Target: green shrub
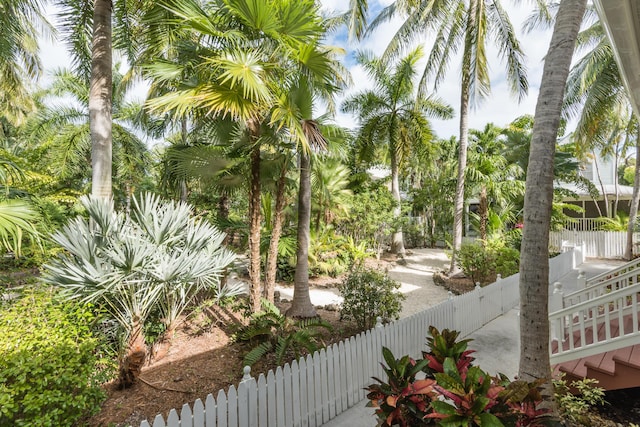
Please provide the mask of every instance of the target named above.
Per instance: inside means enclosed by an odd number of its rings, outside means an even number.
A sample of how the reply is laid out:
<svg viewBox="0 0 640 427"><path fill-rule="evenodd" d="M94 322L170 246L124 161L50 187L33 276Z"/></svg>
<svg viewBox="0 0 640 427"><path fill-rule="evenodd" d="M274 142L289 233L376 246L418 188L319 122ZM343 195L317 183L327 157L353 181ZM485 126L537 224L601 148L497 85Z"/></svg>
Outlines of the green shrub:
<svg viewBox="0 0 640 427"><path fill-rule="evenodd" d="M604 389L597 387L598 380L588 378L568 384L562 375L561 379L553 380L554 389L559 408L563 418L567 419L573 422L581 424L588 421L588 413L591 408L605 403L604 398ZM573 388L577 393L572 393Z"/></svg>
<svg viewBox="0 0 640 427"><path fill-rule="evenodd" d="M370 329L375 325L376 317L381 317L386 321L397 319L402 308L402 302L406 297L398 292L401 284L389 278L384 272L362 268L358 268L350 273L340 286L340 292L344 300L341 310L341 317L348 320L353 319L361 329Z"/></svg>
<svg viewBox="0 0 640 427"><path fill-rule="evenodd" d="M474 283L488 284L491 280L494 270L494 256L492 252L488 250L479 242L467 243L462 244L459 251L455 254L457 263L467 277L471 278Z"/></svg>
<svg viewBox="0 0 640 427"><path fill-rule="evenodd" d="M507 277L519 272L519 266L520 252L514 248L506 247L502 247L504 248L497 249L495 253L495 272L503 277Z"/></svg>
<svg viewBox="0 0 640 427"><path fill-rule="evenodd" d="M90 324L95 319L89 308L78 304L63 303L56 301L51 293L43 291L28 291L19 300L0 311L0 426L71 426L82 418L98 411L100 402L106 397L99 386L100 378L97 356L98 341L91 335Z"/></svg>

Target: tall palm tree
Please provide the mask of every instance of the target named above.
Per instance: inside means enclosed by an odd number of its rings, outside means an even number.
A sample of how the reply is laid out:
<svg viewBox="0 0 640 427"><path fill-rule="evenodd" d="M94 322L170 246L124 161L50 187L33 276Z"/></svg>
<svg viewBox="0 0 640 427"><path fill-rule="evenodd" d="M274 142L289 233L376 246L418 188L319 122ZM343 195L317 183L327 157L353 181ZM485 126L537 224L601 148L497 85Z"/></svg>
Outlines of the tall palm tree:
<svg viewBox="0 0 640 427"><path fill-rule="evenodd" d="M75 72L89 80L89 108L91 144L91 163L92 169L91 194L97 197L109 198L112 194L113 131L112 124L112 81L114 37L116 42L115 47L127 54L130 63L136 63L134 38L130 34L133 29L138 27L136 19L143 15L145 9L159 7L155 2L128 2L121 0L96 0L89 2L82 0L58 0L63 35L70 48Z"/></svg>
<svg viewBox="0 0 640 427"><path fill-rule="evenodd" d="M331 70L333 61L328 49L322 46L319 39L325 31L317 5L311 0L292 2L281 0L269 0L253 3L249 8L244 0L234 0L209 4L205 10L196 1L188 0L162 3L173 15L173 22L195 34L193 38L180 41L195 52L198 61L188 64L189 74L184 64L168 60L147 65L147 73L155 82L174 81L176 76L190 76L177 90L149 101L149 107L165 112L172 111L179 116L197 110L213 115L230 117L244 124L252 149L248 157L250 162L249 219L250 226L249 247L250 257L251 301L254 311L260 310L260 230L261 224L260 179L261 148L263 127L268 124L289 129L293 138L303 145L307 144L306 136L299 129L299 118L295 111L286 108L274 109L279 100L284 99L296 81L291 76L303 75L320 82L327 90L336 85Z"/></svg>
<svg viewBox="0 0 640 427"><path fill-rule="evenodd" d="M427 116L443 118L452 117L452 109L436 98L416 96L415 82L417 64L423 55L422 48L417 48L399 61L393 70L382 61L363 53L359 54L358 59L375 83L374 89L357 93L346 99L342 107L344 111L357 114L360 125L357 142L362 160L373 161L378 144L384 144L384 153L391 167L391 191L396 203L394 210L395 219L400 217L400 168L411 155L414 146L429 143L433 137ZM392 235L392 252L404 255L403 229L399 228Z"/></svg>
<svg viewBox="0 0 640 427"><path fill-rule="evenodd" d="M523 54L509 18L498 0L429 0L409 1L397 0L382 11L372 23L370 30L399 14L407 17L386 49L385 57L397 55L420 35L435 33L435 41L424 69L419 87L420 93L425 93L427 85L432 77L436 88L442 81L452 58L461 47L462 52L458 167L456 193L454 207L453 252L457 251L462 241L465 175L467 159L469 107L478 103L490 93L490 81L486 48L489 41L493 41L506 63L507 78L511 89L521 100L528 90L528 84L523 63ZM366 15L367 0L354 0L349 15L349 22L357 28L362 28L362 20ZM450 272L457 271L453 255Z"/></svg>
<svg viewBox="0 0 640 427"><path fill-rule="evenodd" d="M621 80L620 74L609 39L605 35L601 22L597 21L579 33L578 46L588 50L582 59L574 65L570 72L565 97L565 115L569 118L580 117L573 136L579 146L587 150L591 147L600 146L605 152L614 150L611 154L617 157L615 146L622 144L626 146L634 142L637 150L639 146L637 121L631 111L629 98ZM633 236L640 199L640 179L634 179L634 187L630 210L625 256L626 260L632 257ZM636 163L635 175L640 177L640 163ZM640 156L637 151L635 156Z"/></svg>
<svg viewBox="0 0 640 427"><path fill-rule="evenodd" d="M586 6L586 0L563 0L559 8L549 49L546 57L536 109L527 176L524 209L524 224L521 251L520 274L520 343L519 379L528 380L538 378L545 379L545 394L553 407L553 389L551 384L549 355L548 282L549 263L548 258L548 244L553 194L553 162L557 136L560 123L563 96L576 41Z"/></svg>
<svg viewBox="0 0 640 427"><path fill-rule="evenodd" d="M91 114L88 104L90 100L88 81L68 70L60 69L54 72L52 85L46 90L45 96L51 99L48 105L44 106L30 125L32 132L31 138L49 150L52 162L56 167L61 177L77 177L85 181L91 173L88 169L88 161L92 154L92 145L90 131ZM124 204L128 205L135 188L144 178L151 162L150 155L145 143L139 135L144 135L148 129L141 118L144 114L143 107L140 103L126 101L127 86L123 81L123 76L116 70L112 73L113 79L112 95L114 148L115 172L119 182L116 188Z"/></svg>

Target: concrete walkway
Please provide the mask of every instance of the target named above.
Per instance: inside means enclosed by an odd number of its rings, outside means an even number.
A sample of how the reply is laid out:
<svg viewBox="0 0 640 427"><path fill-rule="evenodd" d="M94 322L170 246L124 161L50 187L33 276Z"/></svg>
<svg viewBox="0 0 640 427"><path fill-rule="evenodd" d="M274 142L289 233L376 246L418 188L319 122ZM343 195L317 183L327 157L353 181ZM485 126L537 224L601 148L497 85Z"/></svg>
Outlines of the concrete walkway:
<svg viewBox="0 0 640 427"><path fill-rule="evenodd" d="M502 316L494 320L466 338L474 339L469 344L469 348L475 350L475 364L490 374L504 373L510 378L514 378L518 371L520 342L519 337L519 308L514 308ZM430 291L421 289L432 286L445 290L433 284L431 266L418 267L417 263L420 258L424 257L423 261L433 263L447 261L444 252L440 250L442 258L432 249L426 250L420 249L415 251L416 257L410 256L406 267L409 271L416 270L416 281L423 284L410 292L418 292L409 296L407 300L413 302L423 300L415 297L421 294L427 295ZM356 427L370 427L376 425L377 421L374 414L374 409L366 407L367 400L365 399L322 426L337 427L343 426ZM587 259L587 261L560 279L565 293L576 289L579 271L584 271L587 279L623 264L624 262L615 260ZM401 275L394 277L401 277L404 283L411 285L412 277L405 275L409 273L404 268L395 273L395 269L390 273ZM402 316L407 316L415 312L412 306L406 313L403 309ZM430 299L421 309L434 305ZM550 296L553 291L553 284L550 284ZM425 278L429 278L431 283L427 284Z"/></svg>

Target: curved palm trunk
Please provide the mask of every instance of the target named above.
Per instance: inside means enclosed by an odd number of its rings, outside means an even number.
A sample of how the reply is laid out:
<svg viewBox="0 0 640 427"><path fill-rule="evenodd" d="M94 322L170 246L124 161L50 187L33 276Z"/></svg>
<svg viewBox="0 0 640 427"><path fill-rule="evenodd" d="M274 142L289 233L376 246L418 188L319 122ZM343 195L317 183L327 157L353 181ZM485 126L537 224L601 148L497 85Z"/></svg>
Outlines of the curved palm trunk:
<svg viewBox="0 0 640 427"><path fill-rule="evenodd" d="M120 359L119 364L119 374L118 381L120 387L125 388L132 386L140 375L147 358L147 351L142 323L138 320L132 321L131 330L124 353Z"/></svg>
<svg viewBox="0 0 640 427"><path fill-rule="evenodd" d="M625 259L630 261L633 257L633 236L636 223L636 218L638 214L638 205L640 202L640 129L639 127L636 142L636 158L634 180L632 200L631 199L630 206L629 221L627 231L627 237L625 251Z"/></svg>
<svg viewBox="0 0 640 427"><path fill-rule="evenodd" d="M290 317L305 318L317 317L316 309L311 302L309 291L309 275L308 256L310 237L311 193L310 164L310 153L300 152L300 178L298 200L297 256L296 269L294 279L294 293L291 307L287 310L286 315Z"/></svg>
<svg viewBox="0 0 640 427"><path fill-rule="evenodd" d="M544 379L545 399L549 407L556 411L550 376L551 372L549 357L548 283L549 265L548 252L549 234L553 193L553 162L564 91L576 40L586 5L586 0L563 0L560 4L549 49L546 58L537 102L526 183L526 189L524 207L524 224L522 241L519 285L521 302L519 379L528 381L539 378Z"/></svg>
<svg viewBox="0 0 640 427"><path fill-rule="evenodd" d="M112 7L111 0L95 0L94 5L93 24L92 57L89 100L90 128L92 147L92 196L109 198L112 194L112 115L111 111L112 99L112 34L111 19Z"/></svg>
<svg viewBox="0 0 640 427"><path fill-rule="evenodd" d="M394 150L391 156L391 168L392 178L391 189L392 195L396 203L393 213L394 213L394 219L399 219L401 212L401 200L399 188L399 171L397 155ZM398 255L403 256L405 255L405 251L402 228L398 226L398 229L393 233L392 238L391 252Z"/></svg>
<svg viewBox="0 0 640 427"><path fill-rule="evenodd" d="M249 251L250 263L249 267L250 287L250 302L253 312L258 312L261 308L260 294L261 294L260 244L261 220L261 199L260 166L261 161L260 154L260 146L257 141L260 130L260 124L256 119L248 121L251 142L254 144L250 156L251 173L249 199L249 216L250 220L249 229Z"/></svg>
<svg viewBox="0 0 640 427"><path fill-rule="evenodd" d="M274 302L274 296L276 273L277 268L278 248L282 230L283 214L285 203L285 190L287 167L287 163L285 159L278 181L276 191L275 212L272 227L270 243L267 256L265 278L265 298L271 302Z"/></svg>

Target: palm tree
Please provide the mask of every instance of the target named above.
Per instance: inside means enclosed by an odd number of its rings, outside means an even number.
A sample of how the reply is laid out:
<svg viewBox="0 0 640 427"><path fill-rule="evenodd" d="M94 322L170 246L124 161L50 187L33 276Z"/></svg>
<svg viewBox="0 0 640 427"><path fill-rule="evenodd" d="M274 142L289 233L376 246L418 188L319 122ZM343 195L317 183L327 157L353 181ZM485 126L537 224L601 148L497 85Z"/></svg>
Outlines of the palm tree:
<svg viewBox="0 0 640 427"><path fill-rule="evenodd" d="M407 17L386 49L385 57L397 55L420 34L430 34L435 28L435 42L425 66L419 87L419 93L425 93L428 82L432 77L436 88L443 79L453 55L462 47L459 150L456 193L454 206L453 253L458 250L462 241L465 175L467 159L469 107L478 103L490 93L490 83L486 50L487 44L491 39L498 48L506 63L508 80L512 91L521 99L529 89L523 64L523 54L509 18L498 0L424 0L407 2L398 0L383 10L373 22L370 30L400 13ZM357 0L352 3L349 22L359 28L366 13L367 0ZM450 272L456 271L455 256L452 256Z"/></svg>
<svg viewBox="0 0 640 427"><path fill-rule="evenodd" d="M342 109L347 112L356 113L360 124L357 140L361 158L368 161L372 161L378 144L384 144L384 153L387 157L391 167L391 191L396 203L394 210L395 219L400 217L400 168L411 155L414 146L431 142L432 134L427 116L433 116L441 118L448 118L452 116L452 109L433 97L416 97L414 81L418 62L422 57L422 48L417 48L398 62L394 69L390 70L380 59L373 58L366 54L359 53L358 60L374 81L375 88L352 95L344 102ZM392 252L404 255L404 245L401 227L394 232L392 240Z"/></svg>
<svg viewBox="0 0 640 427"><path fill-rule="evenodd" d="M536 109L527 176L524 209L524 224L521 250L520 273L520 295L521 301L519 378L527 381L540 378L545 380L545 395L553 407L553 390L550 377L548 303L548 274L549 270L548 251L548 244L553 194L553 161L561 115L563 96L576 40L586 7L586 0L563 0L559 8L549 49L546 57Z"/></svg>
<svg viewBox="0 0 640 427"><path fill-rule="evenodd" d="M501 139L503 130L489 122L482 131L470 130L469 164L466 171L467 177L473 187L479 190L479 225L480 239L485 242L487 238L487 224L489 216L490 201L497 205L507 205L511 201L524 194L524 182L517 180L525 174L518 164L509 163L504 154L505 150L504 143Z"/></svg>
<svg viewBox="0 0 640 427"><path fill-rule="evenodd" d="M586 150L595 146L600 146L604 152L617 157L621 144L625 147L635 140L636 150L639 146L637 121L632 113L628 96L622 82L620 74L609 39L605 35L601 22L597 21L579 34L578 46L589 49L582 59L575 64L569 75L565 100L565 115L569 118L580 117L573 136L579 146ZM625 258L630 260L632 256L633 236L640 197L640 179L634 179L634 189L630 209ZM640 164L636 163L636 176L640 177ZM637 151L635 156L640 156Z"/></svg>
<svg viewBox="0 0 640 427"><path fill-rule="evenodd" d="M45 34L51 31L50 25L43 14L44 1L38 0L1 0L0 5L0 26L1 30L0 35L0 83L0 116L5 116L15 123L20 123L34 106L29 91L29 82L37 78L40 74L42 69L39 57L38 39L42 30Z"/></svg>
<svg viewBox="0 0 640 427"><path fill-rule="evenodd" d="M52 236L53 240L66 250L64 254L45 266L44 281L59 287L69 299L96 303L120 325L125 334L125 343L119 363L119 382L126 388L134 383L146 361L145 324L152 311L159 311L166 329L165 335L170 338L180 315L200 292L207 290L218 298L237 294L240 289L221 286L220 281L225 268L233 261L235 255L221 245L224 235L211 225L191 216L190 207L182 203L162 202L154 196L147 195L134 200L131 215L115 212L112 202L101 198L82 196L81 201L90 218L77 217Z"/></svg>
<svg viewBox="0 0 640 427"><path fill-rule="evenodd" d="M250 163L249 218L250 229L249 238L251 293L251 304L255 311L260 310L260 229L261 225L260 174L262 136L265 125L288 128L293 138L304 146L307 142L304 133L299 131L299 120L295 111L286 108L274 109L279 100L286 99L297 79L289 78L299 74L318 81L328 90L336 85L331 70L333 61L329 50L321 45L319 38L325 31L316 3L309 0L294 2L271 0L256 3L248 8L243 0L229 0L223 4L213 3L206 11L193 0L181 0L164 6L173 14L178 26L187 29L197 36L180 42L197 53L197 61L187 65L178 62L160 61L147 66L147 73L155 82L174 81L176 76L190 76L179 89L149 101L149 107L165 112L172 111L179 116L196 110L213 115L231 117L243 124L252 148L248 156Z"/></svg>
<svg viewBox="0 0 640 427"><path fill-rule="evenodd" d="M44 106L31 124L31 139L39 143L50 152L51 160L62 178L77 177L81 180L86 180L90 173L88 165L92 150L90 131L90 112L88 108L89 96L88 81L68 70L63 69L54 71L54 80L44 95L52 101ZM140 117L145 115L141 104L125 101L127 87L121 74L116 70L111 74L114 78L112 92L113 123L115 174L119 179L116 188L124 204L128 205L134 190L144 178L151 162L149 153L145 143L138 135L145 134L148 128Z"/></svg>

